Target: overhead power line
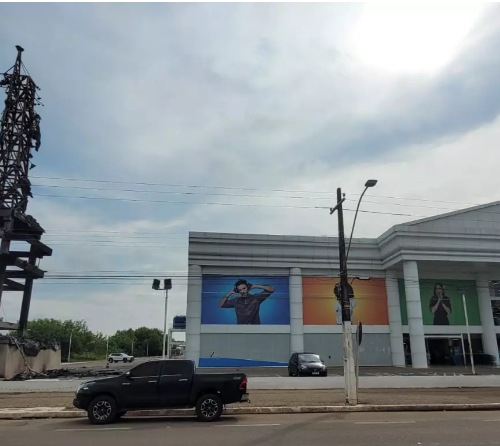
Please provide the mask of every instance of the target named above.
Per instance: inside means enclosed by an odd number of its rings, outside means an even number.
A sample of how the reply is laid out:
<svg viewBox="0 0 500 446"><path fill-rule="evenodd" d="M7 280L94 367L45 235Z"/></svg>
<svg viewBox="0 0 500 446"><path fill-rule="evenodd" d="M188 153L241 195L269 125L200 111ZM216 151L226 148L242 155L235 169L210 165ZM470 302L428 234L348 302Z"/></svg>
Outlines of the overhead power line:
<svg viewBox="0 0 500 446"><path fill-rule="evenodd" d="M174 191L150 190L131 189L119 188L104 188L94 187L74 186L37 184L32 186L43 188L56 188L61 189L84 190L104 192L104 191L115 192L140 193L147 193L169 195L202 196L218 196L242 198L260 198L273 199L278 198L282 199L305 200L327 200L331 201L335 199L333 196L329 197L325 196L321 197L307 196L294 196L276 195L272 196L266 195L244 194L236 194L209 192L196 192ZM365 203L380 204L393 206L414 207L451 211L455 211L459 209L444 208L436 206L402 203L390 203L378 201L364 200ZM357 202L357 200L355 199L346 198L345 201Z"/></svg>
<svg viewBox="0 0 500 446"><path fill-rule="evenodd" d="M203 205L245 207L256 207L279 208L310 209L317 209L326 210L331 208L328 206L314 206L292 205L275 205L265 204L243 203L208 202L196 202L180 201L160 200L138 199L114 197L98 197L78 196L62 195L40 194L36 194L36 196L55 198L83 199L86 200L100 200L119 201L145 203L160 203L180 205ZM410 214L378 211L362 210L360 208L359 212L375 214L416 217L427 217ZM353 209L343 208L346 211L356 211Z"/></svg>
<svg viewBox="0 0 500 446"><path fill-rule="evenodd" d="M36 196L55 198L84 199L85 200L100 200L117 201L143 203L149 203L183 205L204 205L230 207L252 207L302 209L308 209L329 210L331 206L287 205L282 205L247 203L206 202L175 201L167 200L157 200L114 197L94 197L82 196L62 195L40 194L36 194ZM436 215L424 215L405 213L379 211L373 210L359 209L359 212L364 213L384 215L399 216L421 218L433 217ZM459 210L440 208L435 208L441 210L445 213L454 212ZM485 210L481 213L488 214L500 215L500 212L494 212ZM344 208L343 211L355 212L355 209ZM390 203L377 203L379 204L390 205ZM480 221L491 222L487 220L476 220Z"/></svg>
<svg viewBox="0 0 500 446"><path fill-rule="evenodd" d="M31 178L59 181L80 182L85 182L105 184L119 184L126 185L149 186L173 187L203 189L226 190L244 191L267 192L304 193L325 194L331 195L334 199L334 192L330 191L286 189L278 188L252 188L228 186L216 186L189 184L150 182L119 181L113 180L89 179L65 177L43 176L31 176ZM402 197L365 194L366 197L379 198L384 198L398 200L418 201L434 203L453 204L458 205L475 206L483 203L478 203L443 200L437 200L413 197Z"/></svg>

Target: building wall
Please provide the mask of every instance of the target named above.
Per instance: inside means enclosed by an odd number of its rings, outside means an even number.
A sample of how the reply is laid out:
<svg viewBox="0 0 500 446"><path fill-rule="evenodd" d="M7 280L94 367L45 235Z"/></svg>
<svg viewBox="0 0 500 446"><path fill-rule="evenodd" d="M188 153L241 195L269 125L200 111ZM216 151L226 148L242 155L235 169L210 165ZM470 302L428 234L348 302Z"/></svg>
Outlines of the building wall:
<svg viewBox="0 0 500 446"><path fill-rule="evenodd" d="M201 336L200 357L207 358L211 356L213 351L215 357L222 358L230 358L261 361L284 362L288 362L290 354L290 335L285 333L205 333Z"/></svg>
<svg viewBox="0 0 500 446"><path fill-rule="evenodd" d="M321 325L311 325L300 319L301 314L295 312L297 318L292 325L290 317L288 325L236 325L232 322L217 324L202 324L203 280L207 277L202 270L194 288L196 295L190 306L195 302L200 316L195 322L199 335L199 354L189 359L209 358L213 356L219 360L217 364L203 360L205 366L225 366L224 361L233 366L244 366L249 361L258 361L252 365L269 365L286 364L291 354L296 351L308 351L318 353L329 366L339 366L343 365L342 327L336 324L334 312L327 317L331 322L318 321ZM379 277L372 281L360 281L357 298L361 301L354 313L364 324L363 342L360 348L360 364L367 366L386 366L393 365L404 366L405 362L401 336L396 333L412 333L408 325L404 280L392 271L387 273L385 280ZM486 317L493 319L486 309L478 316L478 297L475 292L475 282L470 280L475 274L464 274L458 266L454 274L447 266L441 269L435 265L422 262L422 270L433 268L430 277L416 277L420 284L416 289L422 289L419 304L422 308L422 313L428 312L429 288L435 281L443 281L451 297L453 292L455 312L453 316L458 320L461 299L457 299L458 287L463 283L467 291L469 320L471 333L483 334L482 320ZM323 288L330 290L332 286L331 282L339 280L331 277L305 276L299 268L292 268L289 275L301 278L290 282L288 305L292 308L300 301L303 315L310 311L305 304L308 295L312 300L314 309L323 305ZM430 325L428 313L419 317L422 325L421 338L433 335L455 335L466 332L466 325L456 323L449 326ZM373 318L375 314L383 315L386 310L380 311L380 307L387 307L387 294L383 285L392 284L392 292L396 293L392 303L400 319L391 320L391 324L375 325L381 316ZM283 281L285 275L283 271L274 276L259 269L257 274L270 283L277 278ZM367 312L359 312L364 304L363 299L375 299L375 305ZM420 354L419 367L424 367L428 360L425 352ZM322 314L333 306L334 297L326 296L332 301L317 313ZM488 301L483 307L491 306L489 292L479 298ZM246 275L240 270L239 276L252 278L254 272L249 268ZM311 278L317 286L311 291L306 291ZM495 327L492 322L492 339L500 329ZM216 281L226 278L219 269ZM234 309L224 309L233 316ZM209 275L207 280L214 281L214 275ZM225 284L221 289L225 290L231 285ZM493 347L484 350L491 354ZM395 343L398 351L391 350ZM410 279L413 286L416 280ZM219 300L219 291L215 303ZM469 279L464 281L456 278Z"/></svg>
<svg viewBox="0 0 500 446"><path fill-rule="evenodd" d="M304 340L305 351L318 353L328 366L339 366L343 364L343 358L342 333L305 333ZM360 347L359 356L360 365L367 366L388 366L392 365L390 342L390 335L385 333L371 333L363 335L362 343ZM353 337L353 345L355 345L355 340Z"/></svg>
<svg viewBox="0 0 500 446"><path fill-rule="evenodd" d="M292 352L301 350L318 352L329 365L342 365L342 326L337 325L334 311L333 283L339 271L337 238L266 235L205 233L191 233L189 244L189 272L187 315L187 357L194 360L211 355L274 361L286 361ZM494 320L490 294L487 288L489 281L500 279L500 205L498 203L394 226L376 239L353 239L349 259L349 276L376 279L371 282L354 284L356 296L362 296L354 312L354 325L360 320L364 326L363 343L360 350L360 363L364 365L405 365L403 334L410 334L412 364L417 367L427 367L426 338L430 335L455 335L465 332L463 317L459 313L462 303L462 286L466 292L471 333L482 334L484 351L499 360L495 335L500 332L500 305ZM289 320L273 319L267 309L267 320L258 326L238 326L226 316L220 320L216 314L206 325L202 323L202 277L211 275L232 276L289 277ZM450 325L435 325L429 308L434 282L443 282L457 311L449 317ZM218 296L229 288L229 282L222 287L207 292ZM280 295L285 298L282 284ZM468 279L469 284L457 283Z"/></svg>

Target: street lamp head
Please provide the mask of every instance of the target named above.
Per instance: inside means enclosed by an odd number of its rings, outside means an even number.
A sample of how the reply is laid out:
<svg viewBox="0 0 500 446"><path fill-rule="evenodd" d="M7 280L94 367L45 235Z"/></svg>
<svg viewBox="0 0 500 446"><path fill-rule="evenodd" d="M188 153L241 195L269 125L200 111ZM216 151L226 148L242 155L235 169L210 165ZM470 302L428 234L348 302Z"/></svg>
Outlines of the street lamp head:
<svg viewBox="0 0 500 446"><path fill-rule="evenodd" d="M155 290L159 290L160 284L160 280L156 279L153 280L152 289Z"/></svg>
<svg viewBox="0 0 500 446"><path fill-rule="evenodd" d="M375 179L370 179L366 181L365 186L366 188L370 188L375 186L377 184L377 180Z"/></svg>

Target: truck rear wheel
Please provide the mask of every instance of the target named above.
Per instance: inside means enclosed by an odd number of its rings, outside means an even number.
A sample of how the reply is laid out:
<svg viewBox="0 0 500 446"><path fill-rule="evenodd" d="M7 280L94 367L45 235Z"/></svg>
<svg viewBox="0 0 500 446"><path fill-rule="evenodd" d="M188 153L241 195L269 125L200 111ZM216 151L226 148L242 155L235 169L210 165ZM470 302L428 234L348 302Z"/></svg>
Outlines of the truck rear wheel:
<svg viewBox="0 0 500 446"><path fill-rule="evenodd" d="M200 397L196 405L196 412L197 416L200 421L209 422L215 421L220 418L223 410L223 404L221 399L218 395L214 394L205 394Z"/></svg>
<svg viewBox="0 0 500 446"><path fill-rule="evenodd" d="M105 424L112 423L117 417L117 408L116 401L112 397L105 395L97 396L90 404L88 408L88 417L91 423L96 424Z"/></svg>

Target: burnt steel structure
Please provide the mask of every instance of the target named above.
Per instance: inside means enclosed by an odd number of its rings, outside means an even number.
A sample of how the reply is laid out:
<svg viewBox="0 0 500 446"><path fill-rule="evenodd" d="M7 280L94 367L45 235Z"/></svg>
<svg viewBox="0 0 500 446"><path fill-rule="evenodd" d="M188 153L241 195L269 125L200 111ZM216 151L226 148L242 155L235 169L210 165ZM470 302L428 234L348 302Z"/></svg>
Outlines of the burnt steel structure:
<svg viewBox="0 0 500 446"><path fill-rule="evenodd" d="M41 242L42 235L45 231L33 217L26 214L29 197L32 197L29 172L34 166L31 161L33 156L32 149L38 151L41 142L40 117L34 107L40 104L40 99L37 93L38 88L26 69L22 61L23 47L16 46L18 54L14 66L6 72L0 80L0 87L4 87L6 92L5 108L2 114L0 124L0 304L3 292L14 291L23 293L19 323L0 322L0 330L16 328L21 334L26 331L34 279L43 278L45 272L37 266L39 259L52 254L52 249ZM12 242L26 242L30 249L11 249Z"/></svg>

